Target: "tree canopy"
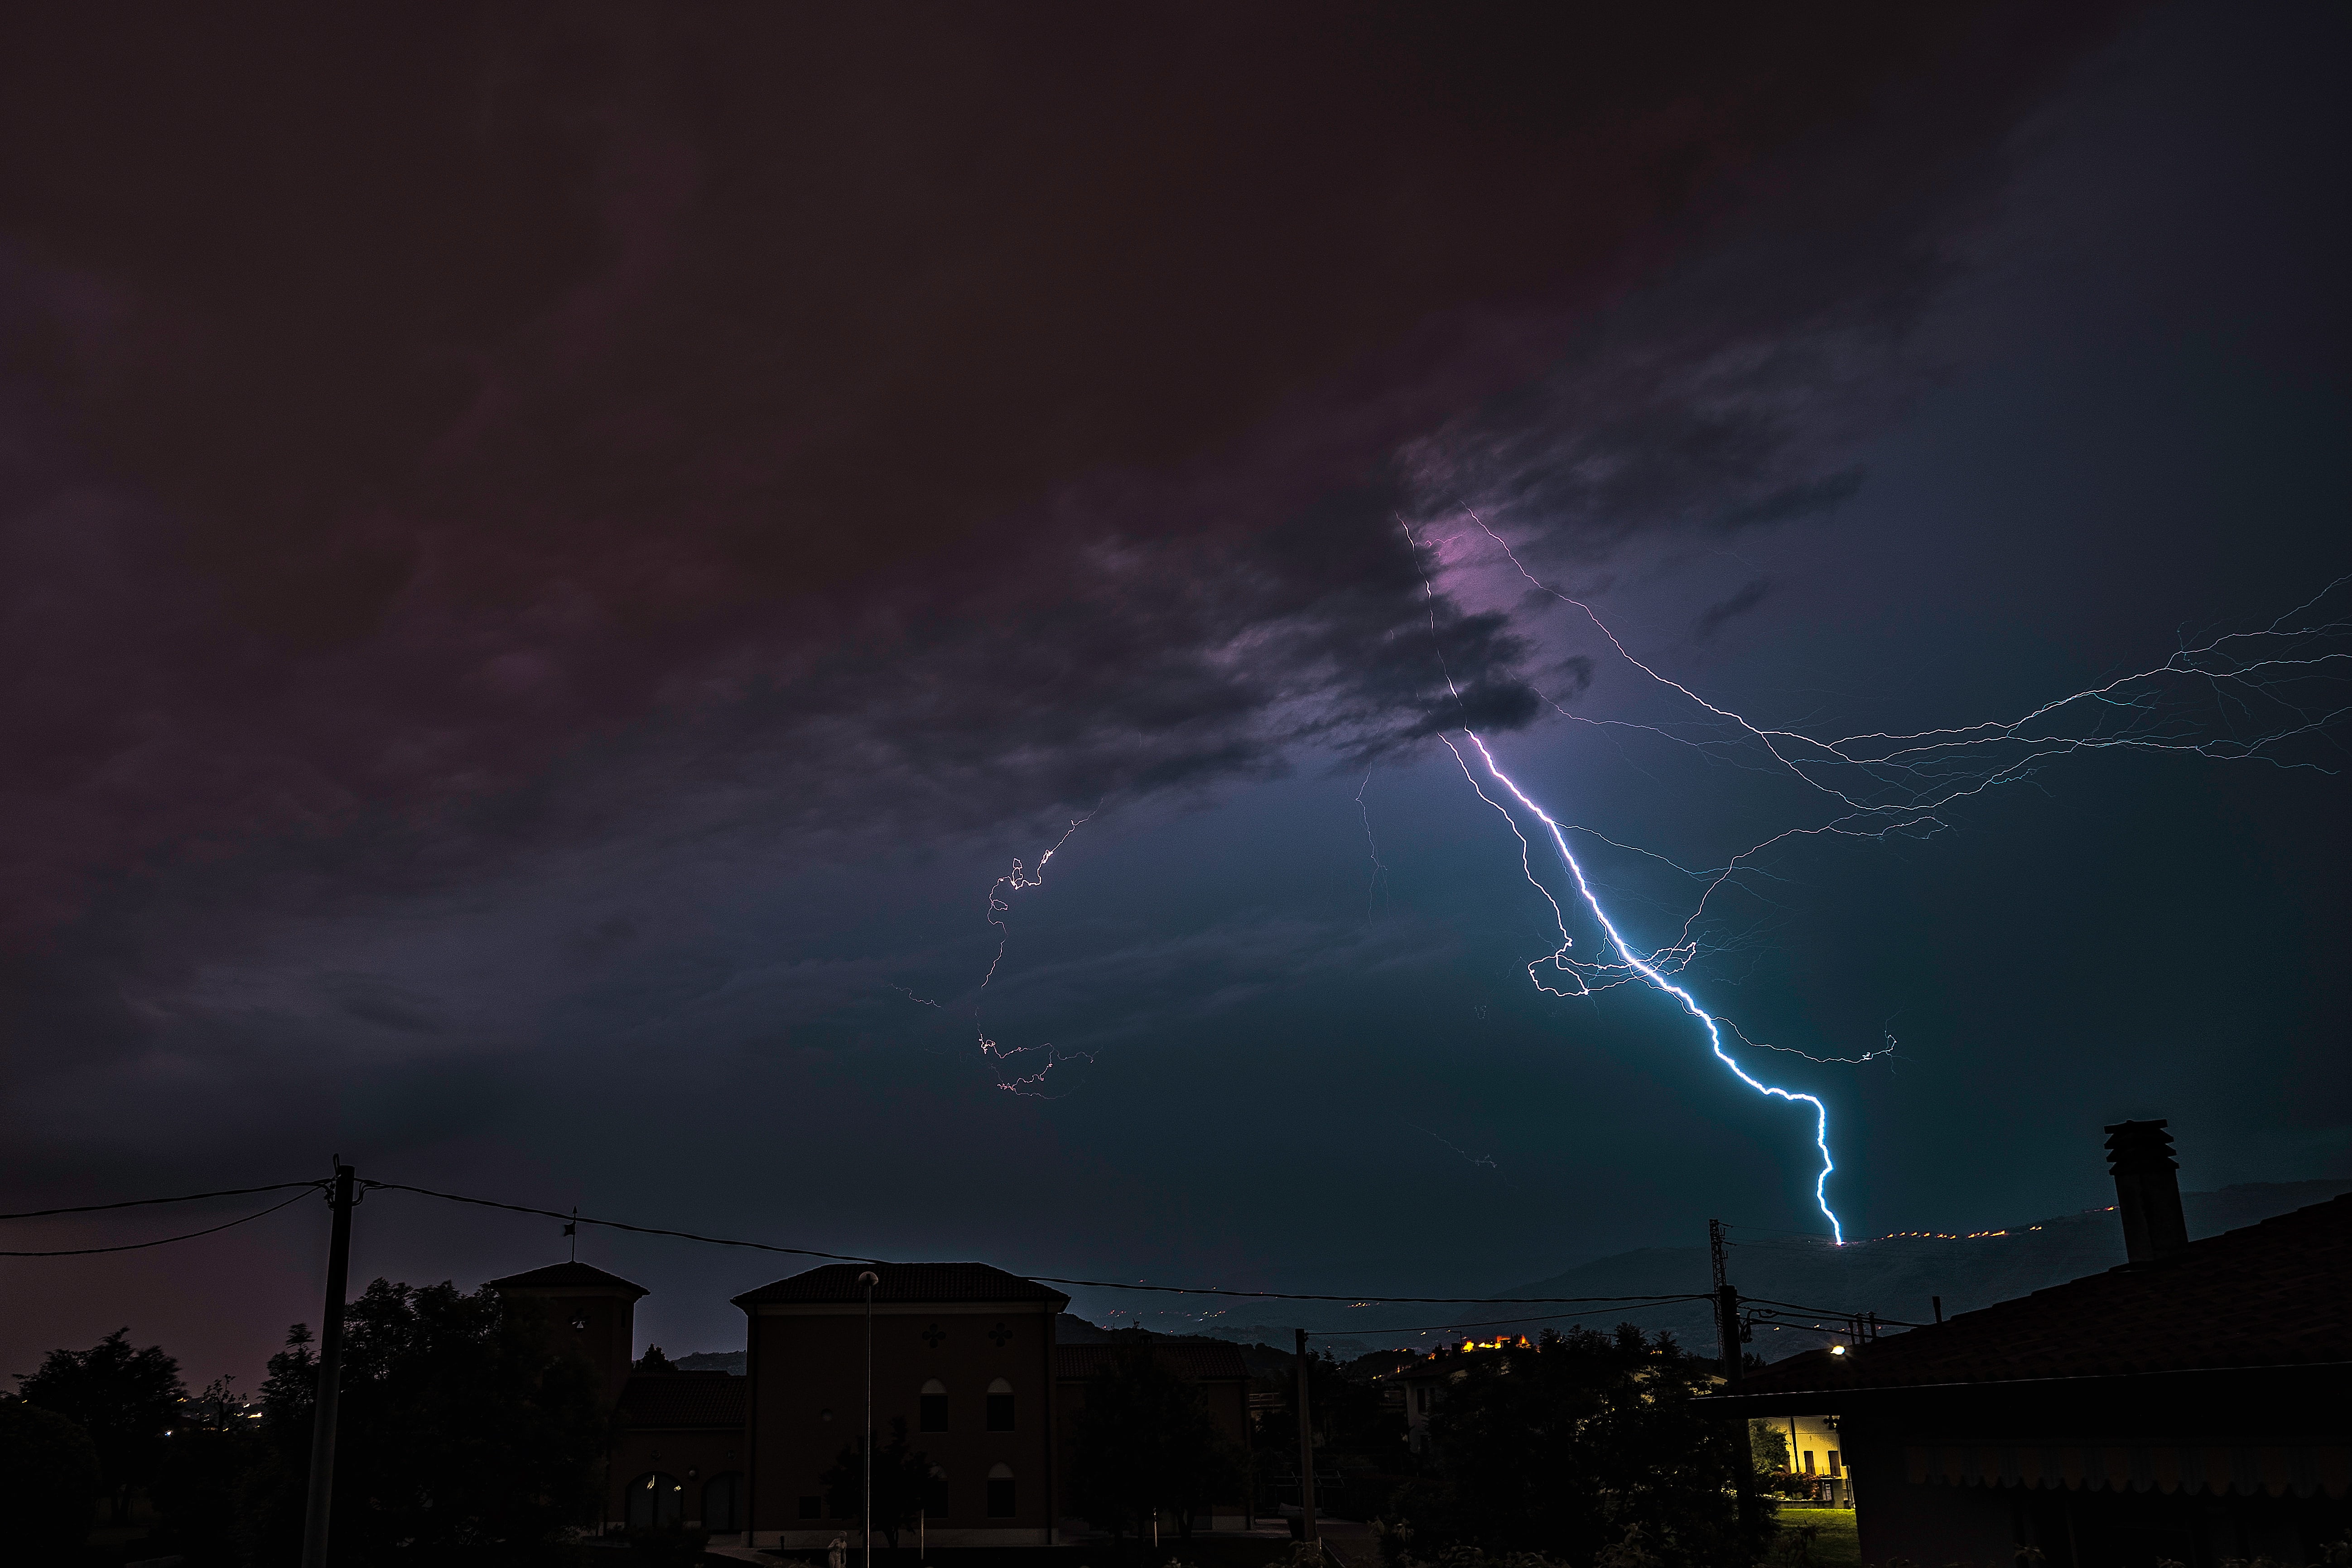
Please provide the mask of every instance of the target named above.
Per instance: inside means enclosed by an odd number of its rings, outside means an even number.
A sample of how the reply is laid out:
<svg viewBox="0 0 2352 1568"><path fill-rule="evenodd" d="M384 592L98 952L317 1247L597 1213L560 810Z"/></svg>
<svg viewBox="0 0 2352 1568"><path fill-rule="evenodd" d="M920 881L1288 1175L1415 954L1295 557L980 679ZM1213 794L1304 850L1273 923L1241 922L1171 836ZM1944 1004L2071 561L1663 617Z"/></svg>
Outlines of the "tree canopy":
<svg viewBox="0 0 2352 1568"><path fill-rule="evenodd" d="M1465 1357L1430 1418L1432 1476L1403 1489L1394 1504L1390 1555L1428 1561L1472 1546L1489 1553L1533 1552L1579 1566L1637 1554L1665 1568L1701 1568L1756 1559L1770 1529L1760 1510L1752 1527L1742 1527L1737 1488L1753 1473L1747 1431L1694 1408L1691 1401L1715 1384L1712 1363L1685 1353L1668 1334L1651 1338L1624 1324L1612 1336L1587 1330L1544 1335L1540 1344Z"/></svg>
<svg viewBox="0 0 2352 1568"><path fill-rule="evenodd" d="M418 1289L377 1279L348 1310L332 1519L338 1562L356 1564L398 1560L523 1559L555 1543L566 1530L594 1517L598 1464L607 1446L608 1426L591 1367L558 1343L541 1303L506 1299L490 1289L466 1294L447 1283ZM275 1479L260 1500L262 1560L275 1560L299 1534L318 1372L308 1329L298 1324L271 1363L263 1395L264 1431L273 1453Z"/></svg>
<svg viewBox="0 0 2352 1568"><path fill-rule="evenodd" d="M165 1437L185 1393L176 1361L156 1346L131 1348L127 1326L113 1331L89 1351L52 1350L34 1373L18 1375L23 1400L68 1418L86 1433L96 1458L100 1487L119 1521L127 1516L132 1491L150 1486L159 1468Z"/></svg>
<svg viewBox="0 0 2352 1568"><path fill-rule="evenodd" d="M20 1401L0 1401L0 1476L6 1476L10 1489L30 1506L19 1507L8 1527L9 1545L28 1563L71 1562L86 1541L100 1485L100 1464L91 1440L79 1425L57 1412Z"/></svg>
<svg viewBox="0 0 2352 1568"><path fill-rule="evenodd" d="M1153 1354L1147 1340L1122 1344L1108 1368L1087 1382L1085 1405L1077 1415L1076 1457L1070 1475L1071 1505L1076 1513L1116 1537L1132 1529L1140 1535L1160 1510L1174 1513L1181 1533L1189 1538L1195 1515L1220 1490L1237 1490L1242 1483L1244 1457L1218 1430L1199 1386Z"/></svg>
<svg viewBox="0 0 2352 1568"><path fill-rule="evenodd" d="M873 1524L896 1550L900 1531L917 1521L933 1486L933 1464L924 1452L909 1447L906 1418L892 1417L887 1437L877 1445L873 1470ZM863 1520L865 1471L861 1445L844 1448L821 1480L826 1490L829 1510L837 1518Z"/></svg>

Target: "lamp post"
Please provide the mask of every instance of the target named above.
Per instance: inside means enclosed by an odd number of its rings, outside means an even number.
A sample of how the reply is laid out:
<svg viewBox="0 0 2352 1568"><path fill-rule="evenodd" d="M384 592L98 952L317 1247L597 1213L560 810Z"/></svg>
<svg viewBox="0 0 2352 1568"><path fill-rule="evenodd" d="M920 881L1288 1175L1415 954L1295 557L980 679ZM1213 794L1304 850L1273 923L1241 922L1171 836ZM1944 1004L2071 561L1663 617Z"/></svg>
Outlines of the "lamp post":
<svg viewBox="0 0 2352 1568"><path fill-rule="evenodd" d="M874 1436L872 1404L872 1310L874 1291L878 1283L878 1274L868 1268L858 1275L857 1283L864 1288L866 1298L865 1327L866 1352L866 1374L864 1457L865 1471L864 1501L864 1568L872 1568L872 1450Z"/></svg>

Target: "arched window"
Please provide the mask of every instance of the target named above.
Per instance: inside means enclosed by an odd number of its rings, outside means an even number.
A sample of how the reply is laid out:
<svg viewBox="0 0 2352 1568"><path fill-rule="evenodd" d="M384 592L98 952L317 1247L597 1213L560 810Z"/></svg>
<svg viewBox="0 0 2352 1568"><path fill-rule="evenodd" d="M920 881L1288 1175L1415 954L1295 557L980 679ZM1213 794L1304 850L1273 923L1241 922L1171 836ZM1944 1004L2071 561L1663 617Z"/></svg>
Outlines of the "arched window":
<svg viewBox="0 0 2352 1568"><path fill-rule="evenodd" d="M1016 1512L1016 1496L1013 1472L1009 1465L999 1463L991 1468L986 1481L986 1514L991 1519L1005 1519L1013 1517Z"/></svg>
<svg viewBox="0 0 2352 1568"><path fill-rule="evenodd" d="M919 1401L919 1431L925 1433L944 1433L948 1431L948 1398L945 1385L939 1379L930 1379L922 1385Z"/></svg>
<svg viewBox="0 0 2352 1568"><path fill-rule="evenodd" d="M738 1517L740 1479L738 1473L730 1471L715 1475L705 1484L701 1521L704 1530L717 1532L732 1532L743 1528Z"/></svg>
<svg viewBox="0 0 2352 1568"><path fill-rule="evenodd" d="M992 1381L987 1389L985 1416L986 1430L992 1432L1009 1432L1015 1429L1015 1401L1013 1386L1009 1381L1001 1377Z"/></svg>
<svg viewBox="0 0 2352 1568"><path fill-rule="evenodd" d="M949 1489L948 1475L944 1468L934 1464L930 1469L924 1489L922 1510L925 1516L932 1520L945 1520L949 1511L948 1493Z"/></svg>
<svg viewBox="0 0 2352 1568"><path fill-rule="evenodd" d="M643 1474L630 1483L626 1492L625 1522L632 1529L676 1526L683 1522L683 1485L675 1478L663 1472Z"/></svg>

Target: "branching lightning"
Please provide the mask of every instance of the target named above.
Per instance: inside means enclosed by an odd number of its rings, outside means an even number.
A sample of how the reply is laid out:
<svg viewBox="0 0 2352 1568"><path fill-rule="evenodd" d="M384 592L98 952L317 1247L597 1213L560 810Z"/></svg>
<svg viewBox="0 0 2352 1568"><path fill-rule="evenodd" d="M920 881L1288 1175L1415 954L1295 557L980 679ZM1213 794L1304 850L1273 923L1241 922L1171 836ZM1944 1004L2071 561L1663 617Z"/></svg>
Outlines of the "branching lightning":
<svg viewBox="0 0 2352 1568"><path fill-rule="evenodd" d="M996 1087L1013 1094L1044 1098L1040 1087L1063 1059L1092 1063L1092 1053L1061 1050L1046 1041L1034 1046L1005 1047L981 1028L982 997L1003 963L1010 939L1010 926L1004 918L1010 911L1013 894L1042 886L1048 865L1072 836L1096 814L1092 811L1070 820L1062 835L1039 856L1034 869L1016 858L1010 870L992 881L986 895L984 919L998 931L999 942L974 992L971 1011L977 1043L982 1057L1003 1065L1020 1058L1041 1053L1045 1062L1034 1072L1001 1077ZM895 984L890 987L919 1005L940 1010L942 1004L919 994L908 986Z"/></svg>
<svg viewBox="0 0 2352 1568"><path fill-rule="evenodd" d="M1678 727L1588 718L1550 703L1565 718L1582 724L1643 731L1739 766L1738 749L1760 748L1769 768L1792 777L1830 806L1823 820L1779 831L1704 872L1554 816L1502 768L1485 738L1467 726L1440 735L1473 790L1503 817L1519 844L1523 873L1551 910L1558 945L1527 965L1531 983L1550 996L1581 997L1635 980L1670 996L1703 1030L1713 1055L1759 1094L1811 1107L1820 1166L1813 1198L1841 1246L1843 1226L1829 1201L1827 1183L1836 1169L1823 1100L1767 1082L1744 1067L1726 1043L1795 1055L1817 1063L1857 1064L1895 1053L1891 1028L1878 1047L1855 1056L1828 1056L1750 1039L1677 981L1700 952L1699 927L1717 892L1754 870L1767 851L1809 838L1929 837L1948 827L1937 812L1967 798L2029 778L2049 759L2118 748L2315 768L2278 755L2286 741L2333 730L2352 713L2352 704L2296 701L2281 686L2298 678L2340 681L2347 672L2352 618L2324 607L2352 578L2340 579L2260 631L2226 634L2179 647L2167 660L2042 705L2014 719L1907 732L1874 732L1826 739L1750 722L1638 658L1588 604L1536 577L1500 534L1468 507L1462 511L1528 584L1579 612L1629 667L1701 710L1710 734L1695 738ZM1673 942L1656 950L1640 951L1611 917L1570 842L1578 834L1659 862L1700 883L1700 893ZM1571 902L1587 911L1604 937L1602 952L1580 955L1563 905L1538 875L1528 835L1500 794L1538 824L1574 889ZM2221 714L2225 734L2212 735L2163 708L2168 682L2202 687ZM1462 702L1438 633L1436 587L1423 568L1430 626L1448 690ZM1400 519L1417 558L1426 547Z"/></svg>

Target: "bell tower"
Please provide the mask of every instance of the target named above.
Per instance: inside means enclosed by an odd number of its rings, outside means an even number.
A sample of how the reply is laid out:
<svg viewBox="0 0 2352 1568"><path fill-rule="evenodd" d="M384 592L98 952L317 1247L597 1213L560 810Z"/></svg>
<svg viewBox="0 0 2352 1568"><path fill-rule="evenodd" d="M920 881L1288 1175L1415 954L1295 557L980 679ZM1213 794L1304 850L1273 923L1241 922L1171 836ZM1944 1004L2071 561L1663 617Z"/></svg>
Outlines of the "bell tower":
<svg viewBox="0 0 2352 1568"><path fill-rule="evenodd" d="M594 1368L607 1409L617 1404L631 1371L634 1342L634 1308L636 1300L649 1293L645 1288L587 1264L569 1260L488 1282L508 1298L543 1301L553 1318L557 1339L574 1347Z"/></svg>

